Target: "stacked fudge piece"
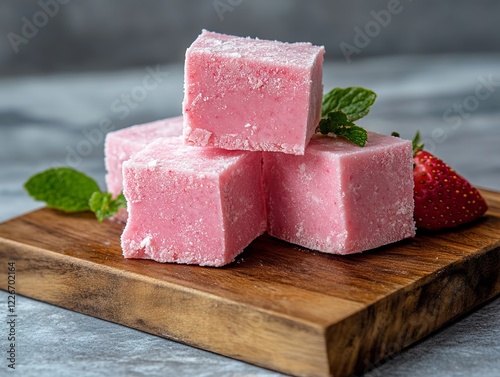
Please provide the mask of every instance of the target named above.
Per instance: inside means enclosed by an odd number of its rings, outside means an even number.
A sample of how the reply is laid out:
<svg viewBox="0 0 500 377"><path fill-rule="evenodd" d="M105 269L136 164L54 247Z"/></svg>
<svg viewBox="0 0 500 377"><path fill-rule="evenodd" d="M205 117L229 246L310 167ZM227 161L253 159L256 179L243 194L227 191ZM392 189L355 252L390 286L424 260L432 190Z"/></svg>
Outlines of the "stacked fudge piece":
<svg viewBox="0 0 500 377"><path fill-rule="evenodd" d="M223 35L204 31L187 51L185 66L185 94L183 106L184 120L184 135L187 143L200 146L213 146L226 149L281 152L303 155L307 144L319 123L322 98L322 69L324 48L305 43L297 43L291 44Z"/></svg>
<svg viewBox="0 0 500 377"><path fill-rule="evenodd" d="M253 240L266 231L277 238L319 251L337 254L357 253L414 236L412 153L411 142L370 132L367 145L362 148L340 138L314 135L321 113L323 48L306 43L293 44L236 37L204 31L186 51L183 116L147 125L138 126L108 134L106 142L107 187L116 195L122 188L127 201L128 218L121 240L124 257L151 259L158 261L217 266L228 264ZM119 219L126 220L126 214L120 214ZM183 136L179 136L181 121Z"/></svg>

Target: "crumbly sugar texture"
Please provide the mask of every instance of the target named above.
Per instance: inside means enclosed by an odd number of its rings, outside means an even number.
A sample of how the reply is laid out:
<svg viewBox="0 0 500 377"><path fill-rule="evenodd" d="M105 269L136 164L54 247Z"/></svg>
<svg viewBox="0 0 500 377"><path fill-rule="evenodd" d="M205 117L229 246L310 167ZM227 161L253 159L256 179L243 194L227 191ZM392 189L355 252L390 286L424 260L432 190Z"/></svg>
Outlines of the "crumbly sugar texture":
<svg viewBox="0 0 500 377"><path fill-rule="evenodd" d="M238 254L266 229L266 214L262 173L262 154L258 153L188 146L183 144L183 139L179 138L160 139L150 144L123 164L124 184L124 194L127 200L129 217L121 238L123 254L126 258L152 259L159 262L170 262L219 267L232 262Z"/></svg>
<svg viewBox="0 0 500 377"><path fill-rule="evenodd" d="M201 34L186 51L183 111L184 117L184 137L188 144L200 146L213 146L233 150L271 151L302 155L320 119L322 96L322 68L325 48L307 43L287 43L231 36L205 31Z"/></svg>
<svg viewBox="0 0 500 377"><path fill-rule="evenodd" d="M107 172L105 179L106 180L107 190L115 196L119 195L123 188L122 166L123 162L127 160L133 155L141 150L150 143L160 138L178 136L182 135L183 121L182 116L178 116L144 124L137 125L111 132L106 135L105 146L105 165ZM121 209L112 219L125 222L127 218L127 209Z"/></svg>
<svg viewBox="0 0 500 377"><path fill-rule="evenodd" d="M119 194L123 189L122 176L122 164L134 154L140 151L147 145L157 139L172 136L178 136L182 135L183 121L182 115L178 117L169 118L149 123L136 125L106 134L105 147L105 165L107 172L106 179L107 189L115 196Z"/></svg>
<svg viewBox="0 0 500 377"><path fill-rule="evenodd" d="M413 163L411 142L402 139L369 132L366 147L359 147L342 138L314 135L303 156L295 156L277 153L264 153L264 180L266 189L268 212L268 233L280 239L318 251L335 254L351 254L375 248L416 235L413 217L414 202L413 197Z"/></svg>

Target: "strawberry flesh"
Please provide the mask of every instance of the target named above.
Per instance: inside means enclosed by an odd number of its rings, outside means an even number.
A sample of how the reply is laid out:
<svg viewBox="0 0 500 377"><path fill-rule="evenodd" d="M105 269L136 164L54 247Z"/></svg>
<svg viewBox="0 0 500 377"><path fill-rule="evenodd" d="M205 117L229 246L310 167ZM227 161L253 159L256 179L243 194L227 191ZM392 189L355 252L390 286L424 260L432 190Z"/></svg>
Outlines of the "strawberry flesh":
<svg viewBox="0 0 500 377"><path fill-rule="evenodd" d="M487 204L479 192L464 178L458 174L440 159L426 151L418 150L414 157L414 181L415 185L414 192L415 205L414 218L417 228L425 228L431 230L436 230L454 227L474 220L482 216L487 211Z"/></svg>

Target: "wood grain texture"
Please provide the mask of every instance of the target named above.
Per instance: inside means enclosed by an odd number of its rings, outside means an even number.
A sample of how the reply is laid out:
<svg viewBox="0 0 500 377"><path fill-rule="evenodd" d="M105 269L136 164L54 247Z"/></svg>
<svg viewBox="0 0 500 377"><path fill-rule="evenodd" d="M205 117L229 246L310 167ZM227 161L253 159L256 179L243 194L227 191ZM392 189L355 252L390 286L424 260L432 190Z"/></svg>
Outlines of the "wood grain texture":
<svg viewBox="0 0 500 377"><path fill-rule="evenodd" d="M233 264L222 268L214 268L168 264L122 258L119 242L122 226L111 222L97 223L91 214L65 214L51 209L42 209L0 224L0 265L5 266L8 261L16 261L17 292L26 296L272 369L298 376L347 376L360 373L498 294L500 290L500 193L481 191L491 207L486 216L473 224L453 230L430 234L420 234L415 238L353 256L332 256L299 248L265 235L255 240ZM7 268L0 268L0 288L6 289Z"/></svg>

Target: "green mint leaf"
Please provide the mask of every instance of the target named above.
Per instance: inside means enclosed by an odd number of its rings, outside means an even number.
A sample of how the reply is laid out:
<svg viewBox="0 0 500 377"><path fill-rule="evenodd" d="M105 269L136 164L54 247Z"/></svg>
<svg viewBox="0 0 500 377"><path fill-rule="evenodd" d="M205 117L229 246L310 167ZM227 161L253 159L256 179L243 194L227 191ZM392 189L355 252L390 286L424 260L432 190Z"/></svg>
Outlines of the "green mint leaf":
<svg viewBox="0 0 500 377"><path fill-rule="evenodd" d="M376 94L371 90L360 87L350 87L346 88L335 88L323 96L322 109L322 117L326 117L331 111L341 110L347 117L349 121L355 121L367 115L376 98Z"/></svg>
<svg viewBox="0 0 500 377"><path fill-rule="evenodd" d="M100 191L95 191L91 196L88 202L91 210L94 212L99 222L102 222L105 217L105 213L108 211L110 202L112 199L111 193L104 193Z"/></svg>
<svg viewBox="0 0 500 377"><path fill-rule="evenodd" d="M320 122L319 127L319 131L323 134L333 133L336 134L342 126L352 126L355 124L349 121L346 114L339 110L328 113L326 118L323 118Z"/></svg>
<svg viewBox="0 0 500 377"><path fill-rule="evenodd" d="M361 147L365 146L368 138L367 131L361 127L355 125L351 125L353 126L342 127L336 134L342 136L353 143Z"/></svg>
<svg viewBox="0 0 500 377"><path fill-rule="evenodd" d="M349 87L347 88L335 88L323 96L322 109L322 117L316 131L325 134L334 134L341 136L362 147L366 144L368 136L366 131L352 122L359 119L368 113L376 98L376 94L371 90L360 87Z"/></svg>
<svg viewBox="0 0 500 377"><path fill-rule="evenodd" d="M417 131L417 132L413 140L412 139L413 154L414 152L414 156L418 151L423 150L424 146L424 144L422 143L420 131Z"/></svg>
<svg viewBox="0 0 500 377"><path fill-rule="evenodd" d="M122 208L126 208L127 206L127 201L122 191L112 202L112 205L115 206L115 207L112 207L113 211L116 207L116 212L117 211Z"/></svg>
<svg viewBox="0 0 500 377"><path fill-rule="evenodd" d="M126 208L126 200L122 192L117 198L113 199L111 193L106 192L96 191L91 196L88 202L91 210L94 212L99 222L102 222L104 218L110 217L114 215L122 208Z"/></svg>
<svg viewBox="0 0 500 377"><path fill-rule="evenodd" d="M341 136L359 146L364 147L368 139L367 131L356 125L351 121L349 121L347 115L339 110L328 113L326 118L321 119L318 128L319 132L325 135L331 133Z"/></svg>
<svg viewBox="0 0 500 377"><path fill-rule="evenodd" d="M59 209L68 212L77 212L89 210L89 199L94 192L99 190L97 183L91 178L86 175L71 168L65 167L53 168L37 174L31 177L24 185L25 189L34 199L44 201L48 207Z"/></svg>
<svg viewBox="0 0 500 377"><path fill-rule="evenodd" d="M78 212L92 210L100 223L105 218L110 217L117 213L121 208L126 208L126 200L122 192L114 200L111 193L101 192L98 185L93 179L82 173L71 168L64 167L49 169L33 176L26 182L24 186L28 193L34 198L45 202L48 207L59 209L68 212Z"/></svg>

